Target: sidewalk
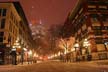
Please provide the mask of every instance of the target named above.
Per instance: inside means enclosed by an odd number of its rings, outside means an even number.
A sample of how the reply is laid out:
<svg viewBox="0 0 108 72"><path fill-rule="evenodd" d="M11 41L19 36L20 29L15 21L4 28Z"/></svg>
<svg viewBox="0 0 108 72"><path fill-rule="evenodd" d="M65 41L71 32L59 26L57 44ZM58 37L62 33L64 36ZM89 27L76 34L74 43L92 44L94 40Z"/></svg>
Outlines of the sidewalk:
<svg viewBox="0 0 108 72"><path fill-rule="evenodd" d="M99 65L108 65L108 60L97 60L95 61L91 61L91 62L95 63Z"/></svg>

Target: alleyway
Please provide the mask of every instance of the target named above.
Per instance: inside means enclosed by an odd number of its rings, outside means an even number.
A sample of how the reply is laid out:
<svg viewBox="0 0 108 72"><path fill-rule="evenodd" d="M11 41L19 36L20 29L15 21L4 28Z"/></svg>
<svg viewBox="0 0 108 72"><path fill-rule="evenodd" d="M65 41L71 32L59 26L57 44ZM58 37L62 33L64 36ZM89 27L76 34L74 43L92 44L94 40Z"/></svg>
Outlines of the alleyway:
<svg viewBox="0 0 108 72"><path fill-rule="evenodd" d="M102 65L92 62L85 62L71 63L64 63L56 61L45 61L45 62L33 64L25 65L20 65L14 66L10 65L6 66L0 66L0 72L108 72L108 66Z"/></svg>

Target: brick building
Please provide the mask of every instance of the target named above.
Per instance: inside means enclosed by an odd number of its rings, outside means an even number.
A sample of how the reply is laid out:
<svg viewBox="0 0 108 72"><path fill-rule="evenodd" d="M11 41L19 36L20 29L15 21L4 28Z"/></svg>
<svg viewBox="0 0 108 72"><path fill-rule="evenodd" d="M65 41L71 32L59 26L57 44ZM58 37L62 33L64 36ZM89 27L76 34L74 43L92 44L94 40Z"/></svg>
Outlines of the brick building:
<svg viewBox="0 0 108 72"><path fill-rule="evenodd" d="M79 56L82 61L83 56L86 60L88 57L88 55L92 56L92 60L103 59L107 59L108 57L108 1L106 0L78 0L78 1L74 9L69 14L66 21L65 22L64 26L63 27L63 31L65 35L64 35L65 37L74 36L75 38L75 44L76 42L80 45L79 46L76 50L78 50L75 52L81 53L75 56Z"/></svg>
<svg viewBox="0 0 108 72"><path fill-rule="evenodd" d="M0 64L9 64L13 62L11 60L13 59L11 55L10 56L10 52L12 52L12 50L16 50L17 53L15 54L18 54L20 56L22 53L21 53L24 48L28 49L32 49L34 45L33 46L33 41L30 28L29 29L29 25L28 23L23 10L19 2L1 2L0 5ZM23 56L25 54L21 55Z"/></svg>

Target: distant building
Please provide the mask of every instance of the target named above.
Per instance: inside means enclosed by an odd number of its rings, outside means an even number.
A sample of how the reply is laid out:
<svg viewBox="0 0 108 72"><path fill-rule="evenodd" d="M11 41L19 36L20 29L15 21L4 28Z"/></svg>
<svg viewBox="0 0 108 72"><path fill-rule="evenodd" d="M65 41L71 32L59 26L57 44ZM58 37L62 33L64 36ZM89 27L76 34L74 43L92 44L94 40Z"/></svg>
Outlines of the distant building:
<svg viewBox="0 0 108 72"><path fill-rule="evenodd" d="M33 38L36 42L36 39L45 37L46 35L47 29L44 24L39 24L41 23L37 24L39 23L35 24L30 24L30 28L32 33Z"/></svg>
<svg viewBox="0 0 108 72"><path fill-rule="evenodd" d="M86 60L90 60L91 57L92 60L103 59L107 59L108 57L108 1L106 0L78 0L78 1L75 7L72 11L68 16L63 28L63 31L65 35L62 35L66 37L73 36L74 36L76 41L79 45L79 47L76 47L78 48L74 50L79 53L79 54L75 57L80 56L80 59L83 60L83 58L88 59ZM76 51L77 50L79 51Z"/></svg>
<svg viewBox="0 0 108 72"><path fill-rule="evenodd" d="M34 45L33 46L33 41L30 28L29 27L28 23L22 8L19 2L1 2L0 5L0 64L7 64L12 63L12 59L13 59L11 55L9 54L13 51L12 50L16 49L16 53L19 55L20 55L22 50L24 50L24 48L28 49L32 49Z"/></svg>

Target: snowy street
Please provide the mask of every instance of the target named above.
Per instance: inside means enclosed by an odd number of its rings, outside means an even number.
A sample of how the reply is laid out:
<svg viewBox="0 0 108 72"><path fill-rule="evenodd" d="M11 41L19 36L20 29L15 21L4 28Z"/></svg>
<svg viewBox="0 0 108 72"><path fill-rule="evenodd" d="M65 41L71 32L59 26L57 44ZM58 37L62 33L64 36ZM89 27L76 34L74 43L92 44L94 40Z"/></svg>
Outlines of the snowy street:
<svg viewBox="0 0 108 72"><path fill-rule="evenodd" d="M40 63L25 65L15 65L17 66L12 65L8 65L0 66L0 72L108 72L108 65L101 65L94 62L84 62L70 63L64 63L56 61L47 61L45 62Z"/></svg>

